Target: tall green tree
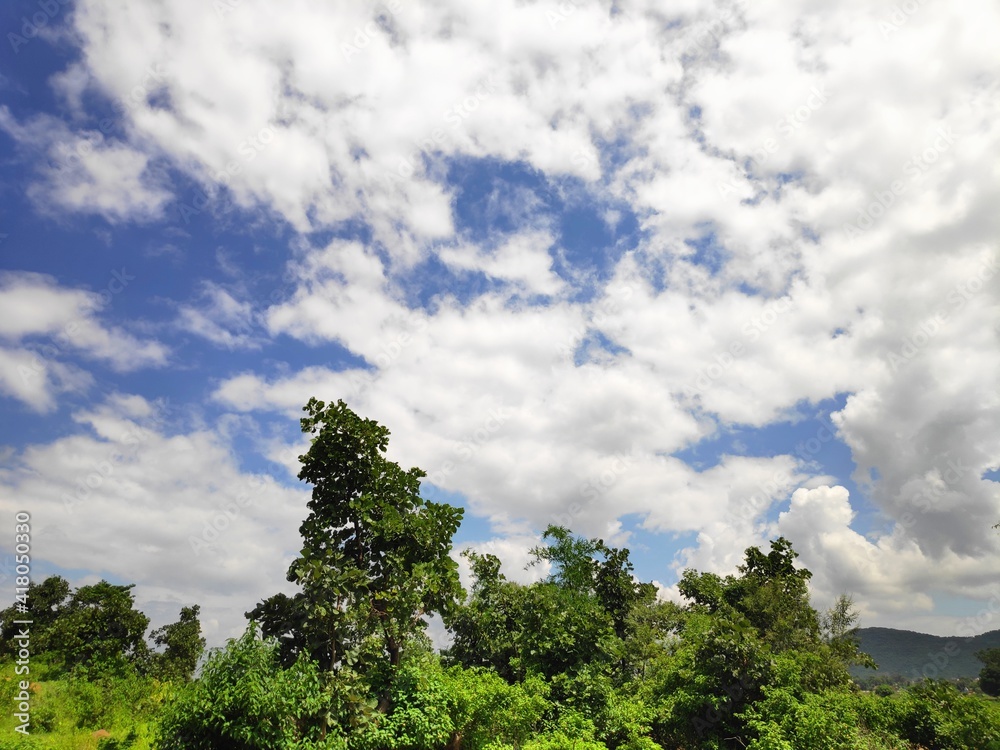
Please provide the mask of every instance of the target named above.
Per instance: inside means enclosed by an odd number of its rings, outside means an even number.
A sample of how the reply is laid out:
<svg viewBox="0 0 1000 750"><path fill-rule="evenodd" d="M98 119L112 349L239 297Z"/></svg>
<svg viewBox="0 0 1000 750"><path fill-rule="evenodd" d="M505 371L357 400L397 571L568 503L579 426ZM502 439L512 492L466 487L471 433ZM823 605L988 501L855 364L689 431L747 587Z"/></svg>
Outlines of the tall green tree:
<svg viewBox="0 0 1000 750"><path fill-rule="evenodd" d="M390 432L374 420L361 418L342 401L329 405L314 398L305 406L301 429L312 436L309 450L300 458L302 467L298 477L313 486L308 515L300 528L303 544L300 556L289 567L288 580L302 587L296 597L278 596L264 601L246 616L259 622L265 635L283 638L289 656L305 649L328 672L336 671L341 663L353 664L371 652L372 644L377 642L379 654L392 671L399 665L406 640L426 626L425 616L435 612L448 615L462 593L455 561L450 556L453 535L460 525L463 510L420 497L420 479L427 475L417 467L405 470L386 457Z"/></svg>

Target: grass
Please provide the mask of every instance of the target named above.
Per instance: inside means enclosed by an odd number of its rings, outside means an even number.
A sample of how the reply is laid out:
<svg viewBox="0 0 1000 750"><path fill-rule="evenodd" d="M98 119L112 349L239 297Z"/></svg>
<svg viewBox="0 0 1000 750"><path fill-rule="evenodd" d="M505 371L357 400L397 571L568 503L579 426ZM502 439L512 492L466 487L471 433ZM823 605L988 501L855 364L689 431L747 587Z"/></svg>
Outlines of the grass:
<svg viewBox="0 0 1000 750"><path fill-rule="evenodd" d="M167 685L133 675L92 681L66 676L56 676L47 665L33 662L30 688L30 716L29 733L26 737L14 730L19 723L8 708L15 705L23 677L15 674L13 663L0 666L0 703L5 709L0 716L0 750L18 750L22 748L44 748L54 750L152 750L157 715L171 687Z"/></svg>

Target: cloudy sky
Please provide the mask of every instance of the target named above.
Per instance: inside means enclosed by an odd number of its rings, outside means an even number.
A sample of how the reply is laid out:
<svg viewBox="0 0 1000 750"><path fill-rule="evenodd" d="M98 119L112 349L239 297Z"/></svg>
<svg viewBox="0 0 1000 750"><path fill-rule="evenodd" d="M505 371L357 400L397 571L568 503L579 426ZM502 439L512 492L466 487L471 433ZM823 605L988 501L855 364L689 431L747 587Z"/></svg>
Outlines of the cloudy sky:
<svg viewBox="0 0 1000 750"><path fill-rule="evenodd" d="M695 0L329 2L245 0L14 0L0 10L0 499L9 528L0 537L9 600L14 512L32 513L35 578L59 572L78 585L102 579L136 584L137 601L157 624L174 619L180 606L199 602L213 644L242 631L244 611L286 584L309 489L296 480L301 407L309 397L339 399L392 429L391 458L426 470L425 496L463 505L467 516L455 544L495 551L517 578L541 529L551 522L631 548L640 578L657 581L670 597L684 567L732 573L747 546L786 535L813 573L814 604L825 608L840 591L854 594L865 623L951 635L1000 628L1000 473L1000 212L999 12L996 3L742 2Z"/></svg>

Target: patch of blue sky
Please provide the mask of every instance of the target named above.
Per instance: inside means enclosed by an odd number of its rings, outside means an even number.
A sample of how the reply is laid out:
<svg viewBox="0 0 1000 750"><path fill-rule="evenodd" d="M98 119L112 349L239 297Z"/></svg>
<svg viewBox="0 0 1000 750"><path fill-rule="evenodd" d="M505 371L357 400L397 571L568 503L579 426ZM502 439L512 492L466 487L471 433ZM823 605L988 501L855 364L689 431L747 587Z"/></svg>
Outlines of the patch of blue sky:
<svg viewBox="0 0 1000 750"><path fill-rule="evenodd" d="M776 178L779 185L783 185L803 179L805 173L800 170L790 172L780 172L776 174Z"/></svg>
<svg viewBox="0 0 1000 750"><path fill-rule="evenodd" d="M498 245L505 236L536 227L552 230L561 251L553 258L553 270L569 281L577 281L583 272L601 280L608 278L623 253L637 245L640 238L638 218L626 204L600 198L581 181L573 177L551 182L528 165L487 159L452 159L447 180L454 190L453 213L458 233L488 248Z"/></svg>
<svg viewBox="0 0 1000 750"><path fill-rule="evenodd" d="M678 576L674 569L674 563L682 549L697 547L698 532L654 532L643 528L644 515L640 514L626 514L618 519L629 536L626 542L612 546L628 548L634 568L634 575L642 582L656 580L665 585L676 583Z"/></svg>
<svg viewBox="0 0 1000 750"><path fill-rule="evenodd" d="M452 268L443 263L436 255L432 255L415 265L399 283L403 294L403 298L409 309L422 309L432 313L436 310L441 298L448 297L454 298L460 305L467 306L475 299L485 294L502 289L506 285L503 280L492 278L482 271Z"/></svg>
<svg viewBox="0 0 1000 750"><path fill-rule="evenodd" d="M609 355L615 357L630 354L629 350L610 339L601 331L594 329L589 329L585 337L578 345L574 353L574 364L578 367L593 361L601 361L607 359Z"/></svg>
<svg viewBox="0 0 1000 750"><path fill-rule="evenodd" d="M814 475L832 477L832 484L844 486L850 493L852 507L858 514L852 527L864 534L878 519L878 512L852 478L856 467L849 447L835 436L836 427L830 420L830 415L843 409L848 394L839 394L833 398L824 400L816 404L800 403L790 410L785 419L760 427L741 425L721 425L715 433L699 442L673 454L700 472L706 471L718 465L725 455L764 457L780 455L792 455L800 461L804 471Z"/></svg>
<svg viewBox="0 0 1000 750"><path fill-rule="evenodd" d="M693 264L707 268L712 276L717 275L722 269L729 255L728 251L718 241L715 231L706 227L702 235L696 238L687 238L683 243L695 251L687 256L687 260Z"/></svg>
<svg viewBox="0 0 1000 750"><path fill-rule="evenodd" d="M448 160L447 182L454 189L453 214L457 232L475 242L491 246L501 237L529 228L549 214L558 200L554 191L542 174L526 163L464 157Z"/></svg>
<svg viewBox="0 0 1000 750"><path fill-rule="evenodd" d="M460 547L467 544L487 541L497 536L488 517L474 513L470 508L467 498L461 493L448 491L439 487L426 479L421 484L421 497L427 500L438 503L445 503L464 509L464 515L459 529L453 538L454 547Z"/></svg>

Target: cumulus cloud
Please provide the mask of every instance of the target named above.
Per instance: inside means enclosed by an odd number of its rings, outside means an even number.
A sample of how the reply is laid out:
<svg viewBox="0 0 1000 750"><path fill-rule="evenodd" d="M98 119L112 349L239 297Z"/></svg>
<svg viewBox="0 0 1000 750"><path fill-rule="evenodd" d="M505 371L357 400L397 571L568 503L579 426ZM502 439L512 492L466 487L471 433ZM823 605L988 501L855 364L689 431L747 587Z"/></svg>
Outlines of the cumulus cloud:
<svg viewBox="0 0 1000 750"><path fill-rule="evenodd" d="M114 293L122 291L129 279L125 268L113 275L108 287L100 293L60 286L52 276L27 272L0 272L0 348L0 391L25 403L36 411L48 411L55 407L55 396L60 392L84 390L92 381L92 377L66 358L77 355L103 362L116 371L126 372L145 367L164 365L168 351L160 342L137 338L120 327L103 325L96 316Z"/></svg>
<svg viewBox="0 0 1000 750"><path fill-rule="evenodd" d="M164 184L164 179L152 166L150 156L144 151L108 137L99 130L72 131L60 121L48 116L39 116L24 124L18 122L6 107L0 107L0 126L21 145L35 164L36 179L26 189L40 213L54 216L67 212L73 214L97 214L113 224L128 221L147 221L160 218L172 196Z"/></svg>
<svg viewBox="0 0 1000 750"><path fill-rule="evenodd" d="M232 449L212 429L178 430L167 427L163 406L134 395L115 394L93 408L73 414L78 429L52 443L27 446L13 455L0 472L0 506L11 513L30 507L33 519L33 551L37 557L66 570L91 570L102 576L137 584L137 605L165 618L174 618L178 608L196 598L203 608L203 625L213 644L239 634L245 626L241 613L259 599L286 587L285 570L298 549L297 526L306 513L306 492L280 484L267 474L242 471Z"/></svg>

